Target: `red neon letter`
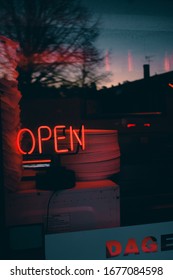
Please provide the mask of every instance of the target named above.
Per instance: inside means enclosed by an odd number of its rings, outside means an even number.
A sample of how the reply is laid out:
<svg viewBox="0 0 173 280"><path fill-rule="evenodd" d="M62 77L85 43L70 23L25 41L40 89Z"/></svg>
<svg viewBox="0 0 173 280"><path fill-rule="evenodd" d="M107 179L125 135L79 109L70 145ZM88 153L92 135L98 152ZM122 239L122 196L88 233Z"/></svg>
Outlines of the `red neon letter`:
<svg viewBox="0 0 173 280"><path fill-rule="evenodd" d="M150 127L152 125L150 123L146 123L145 122L144 127Z"/></svg>
<svg viewBox="0 0 173 280"><path fill-rule="evenodd" d="M40 126L38 129L38 147L40 155L42 152L42 141L46 141L50 139L52 134L51 130L49 126ZM49 133L48 136L43 138L41 135L41 129L47 129Z"/></svg>
<svg viewBox="0 0 173 280"><path fill-rule="evenodd" d="M107 258L115 257L116 256L120 255L120 254L122 250L122 248L121 243L115 240L116 241L110 241L106 242L106 254Z"/></svg>
<svg viewBox="0 0 173 280"><path fill-rule="evenodd" d="M35 148L35 139L34 135L30 129L24 128L22 129L18 132L17 139L17 147L20 153L23 154L32 154ZM27 152L23 151L20 144L22 135L25 133L26 133L26 132L30 134L32 141L32 145L31 149Z"/></svg>
<svg viewBox="0 0 173 280"><path fill-rule="evenodd" d="M128 123L130 124L127 124L127 128L136 127L136 124L132 123Z"/></svg>
<svg viewBox="0 0 173 280"><path fill-rule="evenodd" d="M157 252L158 248L158 246L156 242L158 240L154 237L151 236L144 238L142 242L142 251L146 253L151 252Z"/></svg>
<svg viewBox="0 0 173 280"><path fill-rule="evenodd" d="M134 253L135 254L139 254L139 250L137 245L135 239L129 239L126 246L124 254L125 257L126 255Z"/></svg>
<svg viewBox="0 0 173 280"><path fill-rule="evenodd" d="M74 150L74 146L73 135L74 134L79 144L82 148L82 150L85 150L85 136L84 129L84 125L82 125L81 132L81 140L79 137L76 132L72 127L71 125L70 128L70 148L72 152Z"/></svg>
<svg viewBox="0 0 173 280"><path fill-rule="evenodd" d="M168 83L168 85L172 88L173 88L173 84L172 83Z"/></svg>
<svg viewBox="0 0 173 280"><path fill-rule="evenodd" d="M55 152L58 153L67 153L68 151L68 149L58 149L58 140L63 140L67 137L64 136L61 136L57 137L57 130L60 129L65 129L65 126L63 125L59 126L55 126L54 129L54 144Z"/></svg>

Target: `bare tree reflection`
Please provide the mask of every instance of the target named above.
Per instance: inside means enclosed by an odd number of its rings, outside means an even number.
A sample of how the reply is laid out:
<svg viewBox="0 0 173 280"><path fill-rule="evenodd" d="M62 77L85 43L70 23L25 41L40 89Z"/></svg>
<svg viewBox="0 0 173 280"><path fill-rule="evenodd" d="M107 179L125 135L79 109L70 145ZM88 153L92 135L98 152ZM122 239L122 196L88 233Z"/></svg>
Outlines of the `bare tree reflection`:
<svg viewBox="0 0 173 280"><path fill-rule="evenodd" d="M63 0L35 0L31 1L23 0L0 0L0 13L1 33L20 43L20 56L18 68L20 89L24 92L28 92L35 85L49 86L72 85L82 86L91 84L93 82L97 82L105 76L104 71L100 71L103 60L101 53L95 46L95 42L99 34L98 24L91 16L85 8L81 6L77 0Z"/></svg>

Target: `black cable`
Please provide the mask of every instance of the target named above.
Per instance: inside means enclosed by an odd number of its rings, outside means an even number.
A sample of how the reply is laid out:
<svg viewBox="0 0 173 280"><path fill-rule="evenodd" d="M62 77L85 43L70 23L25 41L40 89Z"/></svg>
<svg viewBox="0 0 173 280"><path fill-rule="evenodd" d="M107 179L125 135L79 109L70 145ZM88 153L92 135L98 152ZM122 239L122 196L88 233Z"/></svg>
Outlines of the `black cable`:
<svg viewBox="0 0 173 280"><path fill-rule="evenodd" d="M72 153L62 154L60 155L64 156L75 155L79 153L79 151L80 145L78 141L76 151ZM79 137L81 137L82 129L82 124L79 129ZM64 131L64 135L65 137L65 133ZM65 132L65 129L64 130Z"/></svg>
<svg viewBox="0 0 173 280"><path fill-rule="evenodd" d="M57 192L59 190L54 190L52 194L50 196L48 201L46 215L46 219L45 232L48 233L49 216L50 207L50 204L52 200L52 199ZM78 154L80 145L78 142L76 150L74 153L67 154L69 155L73 155ZM82 130L82 124L79 129L79 137L81 136ZM59 155L58 160L61 167L60 157ZM65 128L63 131L65 137Z"/></svg>
<svg viewBox="0 0 173 280"><path fill-rule="evenodd" d="M57 190L53 191L54 192L50 195L47 206L46 223L45 228L45 233L48 233L48 224L49 220L48 222L49 218L49 214L50 206L51 201L55 194L56 194Z"/></svg>

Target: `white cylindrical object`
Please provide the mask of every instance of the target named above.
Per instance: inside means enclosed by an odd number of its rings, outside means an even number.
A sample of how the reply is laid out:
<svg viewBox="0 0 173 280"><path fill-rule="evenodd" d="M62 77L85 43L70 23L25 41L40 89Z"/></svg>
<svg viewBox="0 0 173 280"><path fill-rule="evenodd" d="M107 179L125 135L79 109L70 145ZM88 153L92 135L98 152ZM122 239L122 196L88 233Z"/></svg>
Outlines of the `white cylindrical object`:
<svg viewBox="0 0 173 280"><path fill-rule="evenodd" d="M87 129L85 129L85 139L86 147L84 151L80 147L78 153L74 154L69 153L65 155L61 155L61 164L67 168L73 170L75 173L78 181L85 181L100 180L108 178L113 175L120 171L120 149L118 141L118 132L115 130L88 129Z"/></svg>

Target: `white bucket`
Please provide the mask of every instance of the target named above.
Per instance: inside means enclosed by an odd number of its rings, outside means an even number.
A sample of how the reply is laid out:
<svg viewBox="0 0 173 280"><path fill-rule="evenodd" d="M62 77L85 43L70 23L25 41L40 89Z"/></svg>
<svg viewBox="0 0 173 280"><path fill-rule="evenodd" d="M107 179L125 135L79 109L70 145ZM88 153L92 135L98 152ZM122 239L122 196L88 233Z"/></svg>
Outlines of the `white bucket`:
<svg viewBox="0 0 173 280"><path fill-rule="evenodd" d="M85 129L85 139L86 147L84 151L79 148L78 153L74 154L69 153L65 155L61 155L61 164L65 167L74 171L76 175L76 179L79 181L89 181L106 179L120 171L120 149L118 141L118 134L117 130L111 130L89 129Z"/></svg>

